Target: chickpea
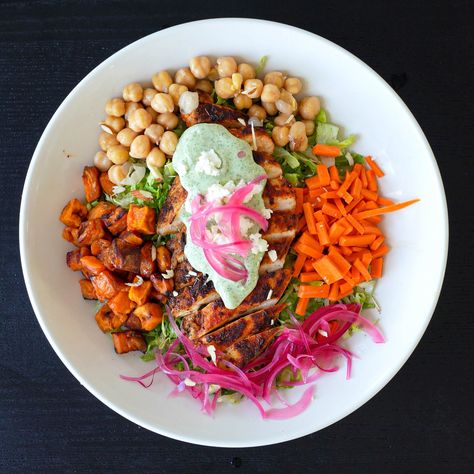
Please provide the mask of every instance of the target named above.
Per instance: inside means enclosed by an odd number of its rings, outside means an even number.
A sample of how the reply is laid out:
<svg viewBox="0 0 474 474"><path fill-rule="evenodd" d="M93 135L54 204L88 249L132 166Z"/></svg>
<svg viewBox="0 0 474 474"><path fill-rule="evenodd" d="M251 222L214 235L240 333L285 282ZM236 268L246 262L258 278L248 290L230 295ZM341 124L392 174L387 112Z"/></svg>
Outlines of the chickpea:
<svg viewBox="0 0 474 474"><path fill-rule="evenodd" d="M112 166L111 166L108 171L108 177L111 182L116 185L119 185L121 181L127 177L128 173L128 172L122 165L118 165L116 164Z"/></svg>
<svg viewBox="0 0 474 474"><path fill-rule="evenodd" d="M129 157L129 153L127 148L122 145L115 145L110 147L109 147L107 151L107 156L111 162L112 161L115 164L122 164L128 161Z"/></svg>
<svg viewBox="0 0 474 474"><path fill-rule="evenodd" d="M250 64L244 63L242 63L238 65L238 72L242 75L244 83L247 79L252 79L256 77L255 69Z"/></svg>
<svg viewBox="0 0 474 474"><path fill-rule="evenodd" d="M235 94L235 90L233 85L232 80L230 77L226 77L220 79L215 82L215 89L218 96L222 98L227 99L232 98Z"/></svg>
<svg viewBox="0 0 474 474"><path fill-rule="evenodd" d="M107 101L105 108L106 114L111 116L120 117L124 115L125 111L125 103L123 99L121 98L114 98Z"/></svg>
<svg viewBox="0 0 474 474"><path fill-rule="evenodd" d="M295 151L305 151L308 146L308 139L306 135L306 128L303 122L297 120L291 127L289 132L289 136L290 148Z"/></svg>
<svg viewBox="0 0 474 474"><path fill-rule="evenodd" d="M95 154L94 159L94 164L99 170L103 172L108 171L108 170L112 165L113 164L109 159L104 151L99 151Z"/></svg>
<svg viewBox="0 0 474 474"><path fill-rule="evenodd" d="M315 116L319 113L320 109L320 101L318 97L314 96L310 96L302 99L299 105L299 113L303 119L310 120L314 120Z"/></svg>
<svg viewBox="0 0 474 474"><path fill-rule="evenodd" d="M102 131L99 136L99 140L98 140L100 148L104 151L107 151L109 147L116 145L118 145L118 142L115 135Z"/></svg>
<svg viewBox="0 0 474 474"><path fill-rule="evenodd" d="M157 93L156 89L152 88L145 88L143 92L143 96L142 101L145 106L150 106L153 98L156 94Z"/></svg>
<svg viewBox="0 0 474 474"><path fill-rule="evenodd" d="M211 67L210 71L207 77L210 81L215 81L220 78L216 67Z"/></svg>
<svg viewBox="0 0 474 474"><path fill-rule="evenodd" d="M190 70L194 77L198 79L203 79L207 77L211 69L212 65L210 59L206 56L198 56L190 59Z"/></svg>
<svg viewBox="0 0 474 474"><path fill-rule="evenodd" d="M136 102L140 102L142 100L143 94L143 90L142 86L138 83L131 83L124 87L123 92L123 99L126 101Z"/></svg>
<svg viewBox="0 0 474 474"><path fill-rule="evenodd" d="M262 91L261 96L261 98L262 102L273 103L275 103L280 97L280 91L278 87L274 84L265 84Z"/></svg>
<svg viewBox="0 0 474 474"><path fill-rule="evenodd" d="M291 108L292 112L296 112L298 108L298 104L296 100L293 95L283 88L280 92L280 99L282 100L291 106Z"/></svg>
<svg viewBox="0 0 474 474"><path fill-rule="evenodd" d="M176 72L175 77L175 83L184 85L190 89L194 89L194 88L196 84L196 79L189 68L181 68Z"/></svg>
<svg viewBox="0 0 474 474"><path fill-rule="evenodd" d="M235 106L238 110L249 109L252 105L252 99L251 99L247 96L243 94L238 94L233 100Z"/></svg>
<svg viewBox="0 0 474 474"><path fill-rule="evenodd" d="M217 70L219 77L223 78L232 76L232 74L237 72L237 63L233 57L228 56L226 57L219 57L217 60Z"/></svg>
<svg viewBox="0 0 474 474"><path fill-rule="evenodd" d="M306 131L306 135L309 136L313 134L315 129L315 124L313 120L303 120L303 122L305 125Z"/></svg>
<svg viewBox="0 0 474 474"><path fill-rule="evenodd" d="M125 120L123 117L107 116L106 120L104 121L105 125L109 127L111 129L116 133L120 131L121 129L125 127Z"/></svg>
<svg viewBox="0 0 474 474"><path fill-rule="evenodd" d="M178 142L178 138L177 136L174 132L170 131L166 131L163 135L160 141L159 147L162 152L170 156L174 154Z"/></svg>
<svg viewBox="0 0 474 474"><path fill-rule="evenodd" d="M157 73L152 76L152 82L154 87L157 91L167 93L169 90L169 88L173 82L171 75L166 71L164 70Z"/></svg>
<svg viewBox="0 0 474 474"><path fill-rule="evenodd" d="M282 147L288 144L289 140L289 128L285 126L275 126L272 131L272 138L276 145Z"/></svg>
<svg viewBox="0 0 474 474"><path fill-rule="evenodd" d="M275 103L265 102L262 101L261 106L264 108L268 115L273 116L277 114L278 112L277 107L276 109Z"/></svg>
<svg viewBox="0 0 474 474"><path fill-rule="evenodd" d="M133 158L142 159L146 158L151 149L151 143L149 138L145 135L138 135L133 141L130 147L130 154Z"/></svg>
<svg viewBox="0 0 474 474"><path fill-rule="evenodd" d="M141 103L129 102L127 102L125 105L125 119L127 119L128 121L129 116L136 110L144 107L143 106Z"/></svg>
<svg viewBox="0 0 474 474"><path fill-rule="evenodd" d="M198 80L196 84L195 89L198 90L211 94L213 90L213 85L209 80L205 79L200 79L202 80Z"/></svg>
<svg viewBox="0 0 474 474"><path fill-rule="evenodd" d="M177 116L173 113L163 113L165 114L160 114L157 118L157 123L162 126L167 130L172 130L176 128L178 124L179 120Z"/></svg>
<svg viewBox="0 0 474 474"><path fill-rule="evenodd" d="M243 78L241 74L239 73L233 73L231 77L234 90L237 92L241 90L241 87L243 82Z"/></svg>
<svg viewBox="0 0 474 474"><path fill-rule="evenodd" d="M150 114L152 118L152 122L155 122L158 116L158 112L157 112L150 106L148 106L145 110Z"/></svg>
<svg viewBox="0 0 474 474"><path fill-rule="evenodd" d="M244 83L244 93L249 97L252 99L256 99L260 98L263 88L263 84L261 80L259 79L247 79Z"/></svg>
<svg viewBox="0 0 474 474"><path fill-rule="evenodd" d="M284 84L284 88L290 93L294 95L298 94L302 89L302 84L301 80L295 77L290 77L285 80Z"/></svg>
<svg viewBox="0 0 474 474"><path fill-rule="evenodd" d="M151 166L160 168L164 166L166 162L166 157L164 153L157 147L153 147L149 153L146 158L146 162L147 166Z"/></svg>
<svg viewBox="0 0 474 474"><path fill-rule="evenodd" d="M123 128L117 135L117 139L120 144L126 147L130 147L130 146L132 142L138 134L138 133L130 128Z"/></svg>
<svg viewBox="0 0 474 474"><path fill-rule="evenodd" d="M188 87L184 85L180 84L171 84L169 88L169 94L172 98L174 105L178 106L180 96L185 92L188 91ZM172 112L173 110L169 111Z"/></svg>
<svg viewBox="0 0 474 474"><path fill-rule="evenodd" d="M168 94L164 93L157 93L153 98L151 105L152 108L159 113L174 112L174 102L172 96Z"/></svg>
<svg viewBox="0 0 474 474"><path fill-rule="evenodd" d="M129 128L136 132L140 132L149 126L152 122L152 116L144 109L137 109L130 115L129 120Z"/></svg>
<svg viewBox="0 0 474 474"><path fill-rule="evenodd" d="M254 104L255 105L252 105L248 111L249 118L250 117L255 117L262 121L262 123L265 119L267 114L265 110L262 106Z"/></svg>
<svg viewBox="0 0 474 474"><path fill-rule="evenodd" d="M291 105L281 99L278 99L275 103L275 105L277 109L280 113L290 115L293 111Z"/></svg>
<svg viewBox="0 0 474 474"><path fill-rule="evenodd" d="M275 118L274 123L278 126L290 126L296 121L294 115L290 113L291 114L287 114L281 113Z"/></svg>
<svg viewBox="0 0 474 474"><path fill-rule="evenodd" d="M271 84L275 85L278 89L282 88L284 84L284 78L282 73L278 71L274 71L267 73L264 77L264 84Z"/></svg>
<svg viewBox="0 0 474 474"><path fill-rule="evenodd" d="M164 132L164 129L162 125L156 124L152 124L148 127L147 127L144 133L150 140L153 144L158 145L159 142Z"/></svg>

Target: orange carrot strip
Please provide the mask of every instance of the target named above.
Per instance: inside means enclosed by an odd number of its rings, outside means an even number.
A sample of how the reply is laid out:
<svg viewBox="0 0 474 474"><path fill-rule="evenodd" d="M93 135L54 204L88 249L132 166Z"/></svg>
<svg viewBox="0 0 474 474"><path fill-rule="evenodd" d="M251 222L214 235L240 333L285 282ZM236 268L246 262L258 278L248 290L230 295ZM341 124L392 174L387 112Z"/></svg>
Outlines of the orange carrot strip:
<svg viewBox="0 0 474 474"><path fill-rule="evenodd" d="M360 259L356 259L354 263L354 265L360 272L365 281L369 281L371 280L371 276L367 269Z"/></svg>
<svg viewBox="0 0 474 474"><path fill-rule="evenodd" d="M346 229L346 227L338 221L332 224L329 230L329 237L330 241L334 243L338 242L339 238L342 236Z"/></svg>
<svg viewBox="0 0 474 474"><path fill-rule="evenodd" d="M388 253L390 249L390 247L386 245L384 245L380 247L377 250L372 252L373 258L375 259L379 257L381 257Z"/></svg>
<svg viewBox="0 0 474 474"><path fill-rule="evenodd" d="M382 277L383 267L383 258L375 258L371 263L371 274L372 278L380 278Z"/></svg>
<svg viewBox="0 0 474 474"><path fill-rule="evenodd" d="M331 246L328 255L332 262L337 266L343 276L344 275L350 270L351 265L341 254L334 246Z"/></svg>
<svg viewBox="0 0 474 474"><path fill-rule="evenodd" d="M352 294L353 290L353 286L352 286L347 282L341 284L340 287L339 299L341 299Z"/></svg>
<svg viewBox="0 0 474 474"><path fill-rule="evenodd" d="M334 205L330 203L326 202L322 207L322 212L332 217L337 218L341 217L341 214L338 208Z"/></svg>
<svg viewBox="0 0 474 474"><path fill-rule="evenodd" d="M299 232L304 229L304 228L306 225L306 221L303 215L299 220L298 223L297 227L297 231Z"/></svg>
<svg viewBox="0 0 474 474"><path fill-rule="evenodd" d="M304 203L303 205L304 217L305 217L308 228L310 234L315 234L317 233L313 211L312 205L309 203Z"/></svg>
<svg viewBox="0 0 474 474"><path fill-rule="evenodd" d="M321 187L321 184L318 176L314 176L305 180L306 186L311 189L312 188L317 188Z"/></svg>
<svg viewBox="0 0 474 474"><path fill-rule="evenodd" d="M295 313L298 315L303 316L306 314L307 306L308 308L309 298L299 298L298 302L295 309Z"/></svg>
<svg viewBox="0 0 474 474"><path fill-rule="evenodd" d="M309 271L307 272L303 272L300 274L300 278L299 278L301 282L306 283L310 282L323 280L321 276L318 272L313 271Z"/></svg>
<svg viewBox="0 0 474 474"><path fill-rule="evenodd" d="M378 186L375 174L373 170L368 170L366 172L368 183L368 189L375 192L378 190Z"/></svg>
<svg viewBox="0 0 474 474"><path fill-rule="evenodd" d="M345 216L346 214L347 216L347 212L340 198L336 198L335 197L334 202L341 215Z"/></svg>
<svg viewBox="0 0 474 474"><path fill-rule="evenodd" d="M351 278L354 284L354 286L361 281L361 275L359 270L354 266L352 266L351 271Z"/></svg>
<svg viewBox="0 0 474 474"><path fill-rule="evenodd" d="M298 215L299 214L303 212L304 192L303 188L294 188L296 201L296 206L295 211Z"/></svg>
<svg viewBox="0 0 474 474"><path fill-rule="evenodd" d="M316 249L320 251L322 250L317 239L307 232L304 232L300 237L297 242L307 245L311 247L315 247Z"/></svg>
<svg viewBox="0 0 474 474"><path fill-rule="evenodd" d="M373 250L378 250L384 241L385 239L383 235L378 236L370 246L370 249Z"/></svg>
<svg viewBox="0 0 474 474"><path fill-rule="evenodd" d="M322 164L316 166L317 176L318 174L320 184L323 186L326 186L330 184L330 176L328 170L326 166ZM337 152L340 152L339 148ZM338 156L340 155L335 155Z"/></svg>
<svg viewBox="0 0 474 474"><path fill-rule="evenodd" d="M377 227L375 226L365 225L364 223L364 234L370 234L370 233L378 235L382 235L382 231Z"/></svg>
<svg viewBox="0 0 474 474"><path fill-rule="evenodd" d="M326 215L321 211L323 210L320 210L316 212L315 211L314 216L317 222L321 222L325 224L326 225L328 225L328 221Z"/></svg>
<svg viewBox="0 0 474 474"><path fill-rule="evenodd" d="M365 208L364 210L378 209L379 207L377 203L373 200L369 200L365 202Z"/></svg>
<svg viewBox="0 0 474 474"><path fill-rule="evenodd" d="M327 145L321 144L317 144L313 146L312 151L314 155L330 157L335 157L340 156L341 152L340 148L336 146Z"/></svg>
<svg viewBox="0 0 474 474"><path fill-rule="evenodd" d="M352 248L346 247L339 247L340 252L347 257L351 255L353 253L351 249Z"/></svg>
<svg viewBox="0 0 474 474"><path fill-rule="evenodd" d="M322 246L330 244L330 240L324 222L317 222L316 225L317 232L319 240L319 241Z"/></svg>
<svg viewBox="0 0 474 474"><path fill-rule="evenodd" d="M338 268L328 256L326 255L314 262L313 266L318 274L322 277L325 283L329 285L341 279L342 279L343 275Z"/></svg>
<svg viewBox="0 0 474 474"><path fill-rule="evenodd" d="M300 285L298 292L298 297L303 298L328 298L330 286L326 284L320 286Z"/></svg>
<svg viewBox="0 0 474 474"><path fill-rule="evenodd" d="M366 220L374 224L377 224L381 222L382 218L382 216L373 216L375 217L366 218Z"/></svg>
<svg viewBox="0 0 474 474"><path fill-rule="evenodd" d="M293 247L296 252L313 258L316 259L320 258L323 254L318 250L305 244L297 243Z"/></svg>
<svg viewBox="0 0 474 474"><path fill-rule="evenodd" d="M326 199L337 199L338 197L337 193L333 191L329 191L327 192L323 192L325 193L321 194L321 198Z"/></svg>
<svg viewBox="0 0 474 474"><path fill-rule="evenodd" d="M304 272L314 272L314 268L313 265L314 259L308 258L305 262L304 266L303 267Z"/></svg>
<svg viewBox="0 0 474 474"><path fill-rule="evenodd" d="M335 191L337 191L339 188L339 184L335 180L331 180L330 183L330 187Z"/></svg>
<svg viewBox="0 0 474 474"><path fill-rule="evenodd" d="M363 225L359 222L350 214L349 213L346 217L349 222L360 234L364 234L364 229Z"/></svg>
<svg viewBox="0 0 474 474"><path fill-rule="evenodd" d="M342 182L340 180L339 173L336 167L334 165L329 168L329 172L331 179L332 180L338 183Z"/></svg>
<svg viewBox="0 0 474 474"><path fill-rule="evenodd" d="M303 254L299 254L294 264L294 266L293 277L297 278L299 275L302 269L307 257Z"/></svg>
<svg viewBox="0 0 474 474"><path fill-rule="evenodd" d="M371 191L367 189L362 189L361 192L362 196L368 200L377 202L378 200L378 196L376 192Z"/></svg>
<svg viewBox="0 0 474 474"><path fill-rule="evenodd" d="M346 176L344 181L337 192L338 196L340 197L344 197L344 195L348 190L353 181L357 178L357 174L353 171L349 173L346 173Z"/></svg>
<svg viewBox="0 0 474 474"><path fill-rule="evenodd" d="M331 285L329 293L328 298L330 301L337 301L339 296L339 288L340 286L338 281L336 282L335 282Z"/></svg>
<svg viewBox="0 0 474 474"><path fill-rule="evenodd" d="M393 200L385 198L379 196L377 200L378 205L387 206L395 204L395 203Z"/></svg>
<svg viewBox="0 0 474 474"><path fill-rule="evenodd" d="M369 252L364 252L361 259L360 259L367 269L372 260L372 254Z"/></svg>
<svg viewBox="0 0 474 474"><path fill-rule="evenodd" d="M362 197L361 197L354 199L352 202L345 207L346 213L350 213L362 200Z"/></svg>
<svg viewBox="0 0 474 474"><path fill-rule="evenodd" d="M360 247L355 246L351 247L351 248L353 252L358 252L362 254L364 251L365 253L367 249L363 247Z"/></svg>
<svg viewBox="0 0 474 474"><path fill-rule="evenodd" d="M356 198L360 197L362 189L362 183L360 179L358 178L356 178L353 182L350 189L350 194L355 198Z"/></svg>
<svg viewBox="0 0 474 474"><path fill-rule="evenodd" d="M366 162L377 177L382 177L385 175L381 168L378 165L370 156L366 156L365 159Z"/></svg>
<svg viewBox="0 0 474 474"><path fill-rule="evenodd" d="M365 189L366 189L368 185L368 181L365 168L363 167L362 167L360 175L360 178L362 183L362 187Z"/></svg>
<svg viewBox="0 0 474 474"><path fill-rule="evenodd" d="M383 208L370 209L357 214L354 216L358 219L365 219L396 211L402 209L411 205L421 200L419 199L414 199L399 203L389 206L381 207Z"/></svg>
<svg viewBox="0 0 474 474"><path fill-rule="evenodd" d="M366 235L354 236L349 236L345 235L340 238L339 243L340 246L347 246L354 247L352 246L364 247L369 246L375 239L377 235L371 234L364 234Z"/></svg>

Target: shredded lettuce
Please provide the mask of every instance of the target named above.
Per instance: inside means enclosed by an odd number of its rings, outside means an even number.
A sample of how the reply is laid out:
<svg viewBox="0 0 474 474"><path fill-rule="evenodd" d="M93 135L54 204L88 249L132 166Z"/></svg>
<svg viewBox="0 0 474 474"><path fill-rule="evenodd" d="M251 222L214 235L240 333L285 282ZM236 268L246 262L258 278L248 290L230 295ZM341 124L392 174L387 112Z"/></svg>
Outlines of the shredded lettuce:
<svg viewBox="0 0 474 474"><path fill-rule="evenodd" d="M173 131L178 137L182 137L181 136L187 128L185 124L182 120L179 120L178 125Z"/></svg>
<svg viewBox="0 0 474 474"><path fill-rule="evenodd" d="M268 60L268 56L262 56L259 61L259 63L255 70L256 74L256 78L257 77L262 73L266 66L266 64Z"/></svg>
<svg viewBox="0 0 474 474"><path fill-rule="evenodd" d="M335 159L335 165L342 180L345 176L347 171L351 171L352 167L349 162L346 156L340 156ZM351 155L353 159L354 163L364 164L365 162L364 158L362 155L352 152L351 151Z"/></svg>
<svg viewBox="0 0 474 474"><path fill-rule="evenodd" d="M167 318L164 318L161 324L151 331L144 334L145 340L147 344L147 348L145 353L141 357L143 361L149 361L154 360L155 356L155 352L157 349L161 351L167 349L172 342L176 339L176 335L173 330Z"/></svg>
<svg viewBox="0 0 474 474"><path fill-rule="evenodd" d="M305 179L315 175L316 171L316 165L320 162L317 158L313 156L309 150L306 152L299 152L289 151L285 148L276 146L273 155L275 159L279 162L282 167L285 178L294 186L298 186L302 184Z"/></svg>

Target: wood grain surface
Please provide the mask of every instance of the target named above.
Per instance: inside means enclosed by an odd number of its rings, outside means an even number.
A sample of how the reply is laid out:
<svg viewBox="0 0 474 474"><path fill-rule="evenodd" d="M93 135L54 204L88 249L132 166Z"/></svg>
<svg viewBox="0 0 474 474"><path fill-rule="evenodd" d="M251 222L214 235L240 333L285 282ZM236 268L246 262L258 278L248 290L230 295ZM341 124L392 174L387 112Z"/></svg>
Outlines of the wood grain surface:
<svg viewBox="0 0 474 474"><path fill-rule="evenodd" d="M255 473L396 473L454 473L473 472L473 359L474 207L471 200L473 190L473 58L472 1L328 1L274 2L108 1L45 1L0 1L0 201L2 206L0 232L0 472L66 472L225 473L237 471ZM414 354L387 387L354 414L321 432L281 445L251 449L213 449L185 444L156 435L128 422L98 401L79 384L58 359L41 331L28 300L21 273L18 244L18 217L23 182L35 145L52 114L76 83L100 62L130 42L162 28L191 20L221 16L245 16L281 21L318 33L351 51L391 83L419 121L435 153L443 177L449 205L451 241L448 266L443 291L432 322Z"/></svg>

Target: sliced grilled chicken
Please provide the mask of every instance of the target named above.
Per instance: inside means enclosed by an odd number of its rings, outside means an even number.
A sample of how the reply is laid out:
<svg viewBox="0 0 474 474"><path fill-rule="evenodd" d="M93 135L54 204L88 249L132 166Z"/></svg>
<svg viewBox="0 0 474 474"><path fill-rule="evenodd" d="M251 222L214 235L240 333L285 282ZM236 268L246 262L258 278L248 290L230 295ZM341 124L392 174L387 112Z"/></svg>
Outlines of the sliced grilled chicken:
<svg viewBox="0 0 474 474"><path fill-rule="evenodd" d="M276 239L269 242L268 252L265 253L261 262L259 269L259 274L261 275L265 273L272 272L276 271L284 267L285 260L291 245L293 238L291 237L285 237L287 238ZM272 261L273 249L276 254L276 258Z"/></svg>
<svg viewBox="0 0 474 474"><path fill-rule="evenodd" d="M211 123L220 124L227 128L239 128L243 127L243 124L239 122L239 119L247 121L248 117L246 114L238 110L228 107L211 103L201 102L195 110L188 114L181 114L181 117L188 127L200 123Z"/></svg>
<svg viewBox="0 0 474 474"><path fill-rule="evenodd" d="M182 261L178 263L174 269L174 286L177 291L187 286L191 285L195 282L196 278L201 278L202 276L201 272L196 272L187 259L183 259Z"/></svg>
<svg viewBox="0 0 474 474"><path fill-rule="evenodd" d="M171 268L174 270L179 263L183 262L185 258L184 251L185 246L186 242L186 231L182 230L171 237L166 244L166 246L171 253Z"/></svg>
<svg viewBox="0 0 474 474"><path fill-rule="evenodd" d="M263 167L269 179L273 179L278 178L282 176L282 169L280 165L270 154L262 152L254 151L253 153L254 161L259 165Z"/></svg>
<svg viewBox="0 0 474 474"><path fill-rule="evenodd" d="M187 197L187 192L181 185L179 177L178 175L174 180L164 204L159 215L157 227L157 233L163 235L173 234L183 229L184 225L179 218L179 212Z"/></svg>
<svg viewBox="0 0 474 474"><path fill-rule="evenodd" d="M201 338L200 342L205 345L213 345L218 350L223 351L231 345L248 336L259 333L271 327L274 320L286 305L282 305L276 305L271 308L265 310L261 310L251 314L244 316L237 320L228 324L221 328Z"/></svg>
<svg viewBox="0 0 474 474"><path fill-rule="evenodd" d="M286 179L282 178L270 179L268 180L263 192L263 199L266 207L276 211L294 212L296 207L296 199L293 191Z"/></svg>
<svg viewBox="0 0 474 474"><path fill-rule="evenodd" d="M296 235L296 231L299 215L293 212L277 212L272 212L271 218L269 221L269 226L263 237L263 238L269 242L282 239L289 238L293 239Z"/></svg>
<svg viewBox="0 0 474 474"><path fill-rule="evenodd" d="M242 339L229 347L227 349L224 353L224 358L228 360L239 367L243 367L249 363L253 359L262 353L271 343L279 330L279 328L270 328L258 334L252 335Z"/></svg>
<svg viewBox="0 0 474 474"><path fill-rule="evenodd" d="M256 151L266 153L271 155L274 150L274 143L272 139L262 127L254 127L254 133L252 133L252 127L248 125L244 126L246 127L240 129L238 128L228 130L236 137L246 141L248 143L253 147L256 146ZM254 135L255 137L255 143L254 140Z"/></svg>
<svg viewBox="0 0 474 474"><path fill-rule="evenodd" d="M207 334L240 316L264 309L270 308L276 304L283 294L291 278L291 270L286 269L261 275L255 288L236 309L225 308L223 301L219 299L210 303L195 314L190 314L182 321L182 327L190 339L196 339Z"/></svg>

